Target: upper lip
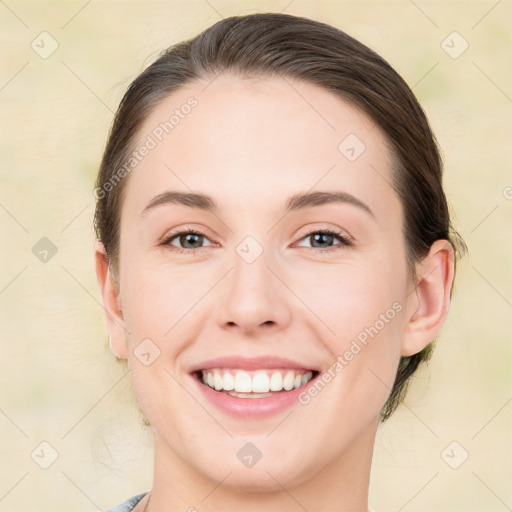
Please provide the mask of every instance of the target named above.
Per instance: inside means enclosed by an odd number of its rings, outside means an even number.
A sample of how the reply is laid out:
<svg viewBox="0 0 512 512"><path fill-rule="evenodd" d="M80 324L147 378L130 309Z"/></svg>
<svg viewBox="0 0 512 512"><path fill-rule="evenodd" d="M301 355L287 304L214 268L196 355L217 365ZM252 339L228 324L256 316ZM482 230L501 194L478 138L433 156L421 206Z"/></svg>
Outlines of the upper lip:
<svg viewBox="0 0 512 512"><path fill-rule="evenodd" d="M239 356L233 356L221 357L204 361L192 366L189 371L191 373L201 370L216 368L226 368L248 370L280 368L285 368L309 370L318 371L318 370L302 363L285 358L269 355L250 358Z"/></svg>

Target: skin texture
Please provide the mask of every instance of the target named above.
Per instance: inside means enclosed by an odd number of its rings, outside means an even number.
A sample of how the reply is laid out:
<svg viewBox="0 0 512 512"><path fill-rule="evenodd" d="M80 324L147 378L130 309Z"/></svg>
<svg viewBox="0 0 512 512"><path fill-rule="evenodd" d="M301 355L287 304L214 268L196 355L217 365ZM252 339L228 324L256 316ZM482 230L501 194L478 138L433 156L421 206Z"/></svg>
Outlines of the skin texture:
<svg viewBox="0 0 512 512"><path fill-rule="evenodd" d="M379 412L390 393L400 356L417 353L436 337L446 318L453 275L453 249L447 241L435 241L428 256L417 264L417 282L407 272L401 203L391 186L392 166L385 137L368 117L328 91L311 84L223 75L210 82L196 82L172 94L151 113L139 135L140 143L193 95L199 104L139 163L129 176L121 214L119 286L115 283L100 242L96 246L96 268L113 352L128 363L137 400L155 432L154 483L149 504L145 498L135 510L185 510L194 506L203 511L297 511L303 507L309 511L366 511L370 470ZM365 328L371 326L397 302L402 308L308 405L297 404L270 418L253 421L232 418L206 401L187 372L191 366L211 358L230 355L287 357L325 372ZM295 193L313 191L346 191L368 205L374 215L349 203L336 203L285 213L285 200ZM203 192L213 197L221 208L216 214L180 205L161 205L140 216L150 199L167 190ZM205 236L185 252L177 253L164 243L164 236L190 227ZM356 134L367 149L352 163L337 148L348 134ZM148 367L140 362L132 351L147 337L160 349L160 356ZM235 250L245 236L253 236L264 252L250 265ZM264 455L254 467L246 468L236 457L237 452L250 440ZM320 245L307 233L316 229L332 229L352 238L348 247L335 237ZM178 237L171 242L174 248L183 248Z"/></svg>

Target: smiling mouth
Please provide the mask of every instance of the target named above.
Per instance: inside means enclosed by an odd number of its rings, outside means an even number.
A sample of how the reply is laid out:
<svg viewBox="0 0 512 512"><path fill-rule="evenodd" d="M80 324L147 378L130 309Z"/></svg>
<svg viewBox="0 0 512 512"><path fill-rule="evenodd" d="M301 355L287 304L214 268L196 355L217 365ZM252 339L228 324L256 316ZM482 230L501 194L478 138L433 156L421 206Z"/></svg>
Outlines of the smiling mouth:
<svg viewBox="0 0 512 512"><path fill-rule="evenodd" d="M315 370L303 370L286 368L278 369L265 369L249 371L240 369L224 368L212 368L203 370L194 371L192 375L204 385L218 392L241 398L261 398L273 396L279 393L284 393L307 385L310 381L318 376L320 372Z"/></svg>

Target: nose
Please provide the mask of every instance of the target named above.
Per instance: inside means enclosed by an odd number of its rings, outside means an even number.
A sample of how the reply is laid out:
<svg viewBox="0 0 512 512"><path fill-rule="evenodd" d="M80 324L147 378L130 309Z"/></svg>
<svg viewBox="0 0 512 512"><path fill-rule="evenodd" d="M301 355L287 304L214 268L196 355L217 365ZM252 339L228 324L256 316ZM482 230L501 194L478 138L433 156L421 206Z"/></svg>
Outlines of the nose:
<svg viewBox="0 0 512 512"><path fill-rule="evenodd" d="M218 325L225 329L238 330L238 335L254 335L259 330L265 329L266 334L271 329L278 331L287 328L291 317L289 301L292 294L287 290L279 276L279 270L269 251L258 249L254 241L249 240L246 244L242 243L235 252L231 260L232 264L231 270L219 298L218 308L216 312Z"/></svg>

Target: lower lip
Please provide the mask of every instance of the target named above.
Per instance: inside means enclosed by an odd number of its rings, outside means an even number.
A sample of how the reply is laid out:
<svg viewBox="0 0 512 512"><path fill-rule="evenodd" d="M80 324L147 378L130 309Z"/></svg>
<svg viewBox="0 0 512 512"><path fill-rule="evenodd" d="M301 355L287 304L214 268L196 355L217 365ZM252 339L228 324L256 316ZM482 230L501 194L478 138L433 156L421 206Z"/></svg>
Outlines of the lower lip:
<svg viewBox="0 0 512 512"><path fill-rule="evenodd" d="M193 375L190 375L208 401L218 408L231 415L237 418L248 419L258 419L271 416L283 411L294 404L298 402L299 395L306 390L315 381L319 374L304 385L289 391L278 392L271 396L259 398L241 398L233 396L223 392L219 392L202 383L200 379Z"/></svg>

